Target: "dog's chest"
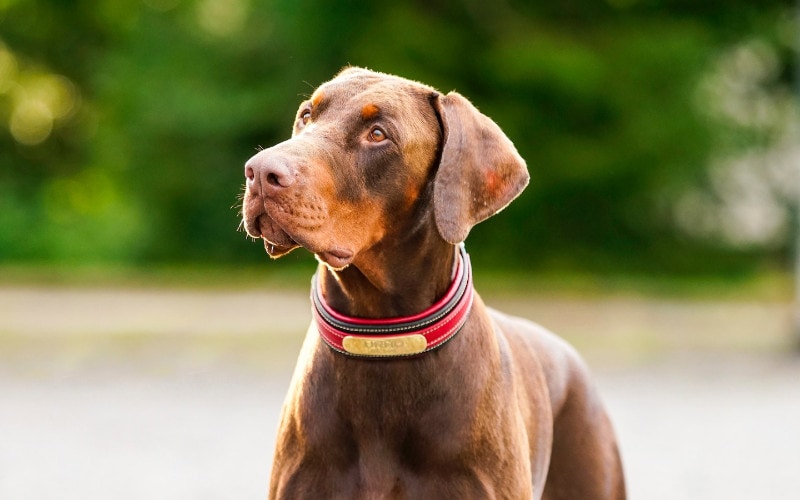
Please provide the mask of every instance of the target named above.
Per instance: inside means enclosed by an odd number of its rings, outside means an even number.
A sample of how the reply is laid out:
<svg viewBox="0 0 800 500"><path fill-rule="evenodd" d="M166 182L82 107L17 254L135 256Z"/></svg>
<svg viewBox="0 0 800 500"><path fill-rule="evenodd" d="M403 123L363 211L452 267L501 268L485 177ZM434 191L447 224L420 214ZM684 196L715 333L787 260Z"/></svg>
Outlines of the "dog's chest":
<svg viewBox="0 0 800 500"><path fill-rule="evenodd" d="M338 355L312 364L304 381L296 386L295 411L301 427L306 430L307 438L315 441L315 448L345 450L349 461L354 462L365 456L384 462L396 462L405 467L417 467L432 460L449 460L460 453L462 447L469 445L469 429L473 427L477 398L463 390L464 384L458 382L459 374L452 380L447 372L441 373L432 360L415 360L383 361L348 359Z"/></svg>

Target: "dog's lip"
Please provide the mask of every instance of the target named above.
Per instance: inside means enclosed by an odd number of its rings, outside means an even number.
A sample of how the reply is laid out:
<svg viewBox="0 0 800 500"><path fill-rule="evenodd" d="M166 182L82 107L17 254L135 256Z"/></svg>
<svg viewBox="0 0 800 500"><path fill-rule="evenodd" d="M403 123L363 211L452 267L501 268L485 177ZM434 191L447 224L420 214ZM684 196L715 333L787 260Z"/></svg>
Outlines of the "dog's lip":
<svg viewBox="0 0 800 500"><path fill-rule="evenodd" d="M267 253L270 257L276 258L281 256L299 247L300 246L290 238L292 245L277 244L272 242L267 238L262 236L263 241L265 249Z"/></svg>
<svg viewBox="0 0 800 500"><path fill-rule="evenodd" d="M266 213L262 213L256 217L253 221L246 225L248 229L248 233L252 236L263 240L265 249L270 257L277 258L300 246L291 235L287 232L273 219Z"/></svg>

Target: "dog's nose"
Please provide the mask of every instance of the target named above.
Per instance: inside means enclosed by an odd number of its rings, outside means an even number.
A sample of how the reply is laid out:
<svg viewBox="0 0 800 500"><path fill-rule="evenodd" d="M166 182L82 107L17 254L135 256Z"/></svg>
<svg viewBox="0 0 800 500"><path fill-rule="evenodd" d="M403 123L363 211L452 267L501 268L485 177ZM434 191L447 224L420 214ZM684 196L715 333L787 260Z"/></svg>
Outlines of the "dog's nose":
<svg viewBox="0 0 800 500"><path fill-rule="evenodd" d="M256 155L247 162L245 166L245 174L248 189L253 192L266 191L275 191L286 188L292 185L294 181L294 176L291 169L283 158L276 156L266 156Z"/></svg>

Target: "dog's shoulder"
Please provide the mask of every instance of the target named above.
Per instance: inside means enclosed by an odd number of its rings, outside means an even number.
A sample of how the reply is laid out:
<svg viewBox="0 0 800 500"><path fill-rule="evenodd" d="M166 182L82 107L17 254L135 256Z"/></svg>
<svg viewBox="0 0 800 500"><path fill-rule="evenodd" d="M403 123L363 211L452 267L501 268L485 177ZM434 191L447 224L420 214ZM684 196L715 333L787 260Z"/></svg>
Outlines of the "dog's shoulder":
<svg viewBox="0 0 800 500"><path fill-rule="evenodd" d="M559 409L564 405L568 397L578 396L585 397L591 381L588 367L578 352L568 342L537 323L526 319L506 314L491 308L486 308L494 324L497 335L504 339L500 341L501 349L504 343L509 350L508 354L518 360L522 366L540 366L547 384L554 415L558 414Z"/></svg>

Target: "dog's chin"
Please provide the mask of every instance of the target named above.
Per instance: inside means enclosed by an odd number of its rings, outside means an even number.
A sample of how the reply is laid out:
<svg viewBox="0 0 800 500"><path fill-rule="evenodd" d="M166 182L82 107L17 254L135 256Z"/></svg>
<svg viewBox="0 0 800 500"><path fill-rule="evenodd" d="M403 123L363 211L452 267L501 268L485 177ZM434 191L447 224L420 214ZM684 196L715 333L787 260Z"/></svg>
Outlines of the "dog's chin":
<svg viewBox="0 0 800 500"><path fill-rule="evenodd" d="M278 244L266 237L262 236L266 252L271 258L276 259L283 256L296 249L302 247L307 249L313 253L318 260L333 270L339 271L349 266L352 262L354 256L352 251L340 248L335 248L323 251L315 251L306 245L295 242L287 235L291 244L283 243ZM287 241L282 239L281 241Z"/></svg>
<svg viewBox="0 0 800 500"><path fill-rule="evenodd" d="M262 233L261 237L264 242L264 246L267 253L271 258L276 259L283 256L296 249L301 247L306 249L313 253L318 260L333 270L341 270L347 267L352 263L354 256L354 252L345 248L337 247L327 248L324 250L319 249L317 245L300 237L293 236L280 228L278 231L267 234Z"/></svg>
<svg viewBox="0 0 800 500"><path fill-rule="evenodd" d="M330 246L326 244L320 244L310 235L300 233L292 234L287 231L267 214L263 214L255 219L250 219L245 224L245 228L251 236L262 239L267 253L271 258L276 259L298 248L302 247L313 253L319 261L333 270L341 270L349 266L353 261L355 254L352 250L338 246Z"/></svg>
<svg viewBox="0 0 800 500"><path fill-rule="evenodd" d="M316 259L328 266L331 270L339 271L349 266L352 262L355 254L351 251L343 248L334 248L324 251L315 253Z"/></svg>

